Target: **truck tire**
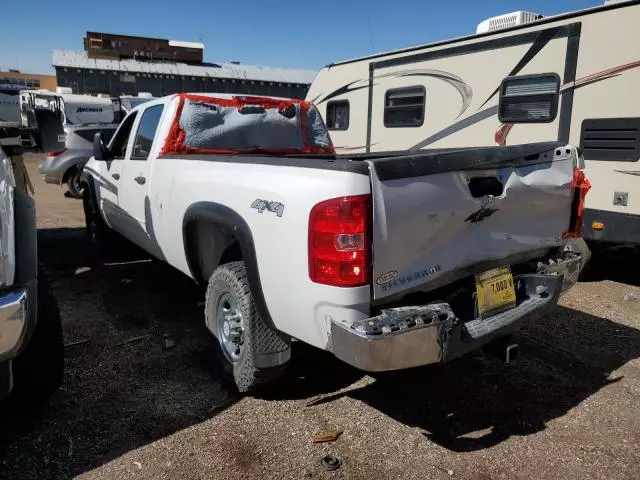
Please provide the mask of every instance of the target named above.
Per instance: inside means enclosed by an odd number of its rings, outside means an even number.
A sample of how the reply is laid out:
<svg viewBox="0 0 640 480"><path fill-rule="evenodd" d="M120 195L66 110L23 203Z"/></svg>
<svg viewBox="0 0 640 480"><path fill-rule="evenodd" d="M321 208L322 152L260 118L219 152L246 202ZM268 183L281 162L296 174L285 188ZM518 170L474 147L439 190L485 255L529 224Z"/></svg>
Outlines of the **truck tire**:
<svg viewBox="0 0 640 480"><path fill-rule="evenodd" d="M223 360L226 364L232 366L234 382L240 392L256 391L283 374L289 358L290 341L283 338L281 334L267 325L259 315L248 281L244 262L232 262L220 266L213 272L208 283L205 306L205 317L208 328L218 340ZM281 359L276 365L271 365L261 368L256 365L257 356L262 354Z"/></svg>
<svg viewBox="0 0 640 480"><path fill-rule="evenodd" d="M101 256L107 253L112 235L109 228L104 221L99 213L95 208L93 204L88 186L85 184L82 197L85 215L85 229L88 241L97 254Z"/></svg>
<svg viewBox="0 0 640 480"><path fill-rule="evenodd" d="M70 194L73 198L79 199L83 199L83 191L85 184L82 183L81 178L81 174L82 168L75 166L77 167L73 167L65 174L67 187Z"/></svg>
<svg viewBox="0 0 640 480"><path fill-rule="evenodd" d="M36 328L26 348L13 361L14 386L11 396L22 404L42 404L61 386L64 369L64 348L62 328L60 314L56 299L51 293L46 278L39 272Z"/></svg>

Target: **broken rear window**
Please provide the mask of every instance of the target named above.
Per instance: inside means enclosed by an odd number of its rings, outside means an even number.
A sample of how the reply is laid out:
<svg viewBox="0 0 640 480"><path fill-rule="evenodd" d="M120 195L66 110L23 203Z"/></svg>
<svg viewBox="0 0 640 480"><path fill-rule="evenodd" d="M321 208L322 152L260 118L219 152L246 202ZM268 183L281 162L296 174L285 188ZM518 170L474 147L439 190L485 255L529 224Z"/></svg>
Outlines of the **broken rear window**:
<svg viewBox="0 0 640 480"><path fill-rule="evenodd" d="M178 107L173 124L162 151L163 154L186 153L221 154L247 153L266 154L333 154L334 150L326 128L318 111L311 103L297 100L285 100L260 97L245 97L219 98L200 95L180 94Z"/></svg>

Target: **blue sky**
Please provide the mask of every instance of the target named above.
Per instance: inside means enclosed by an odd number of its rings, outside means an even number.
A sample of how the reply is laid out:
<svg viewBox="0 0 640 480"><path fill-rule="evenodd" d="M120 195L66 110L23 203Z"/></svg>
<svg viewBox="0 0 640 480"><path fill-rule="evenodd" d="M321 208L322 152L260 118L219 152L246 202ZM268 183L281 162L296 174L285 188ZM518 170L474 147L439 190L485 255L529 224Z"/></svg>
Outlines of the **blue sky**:
<svg viewBox="0 0 640 480"><path fill-rule="evenodd" d="M25 3L14 0L2 0L2 39L0 43L0 69L17 68L23 71L41 73L52 72L51 61L53 49L82 50L82 40L87 30L194 41L205 41L205 61L216 62L239 61L243 63L279 67L318 69L330 62L473 33L478 22L490 16L520 10L550 15L602 4L604 0L500 0L489 2L474 0L357 0L353 1L325 0L315 2L275 0L234 0L230 1L192 0L166 1L104 0L96 3L83 0L31 0Z"/></svg>

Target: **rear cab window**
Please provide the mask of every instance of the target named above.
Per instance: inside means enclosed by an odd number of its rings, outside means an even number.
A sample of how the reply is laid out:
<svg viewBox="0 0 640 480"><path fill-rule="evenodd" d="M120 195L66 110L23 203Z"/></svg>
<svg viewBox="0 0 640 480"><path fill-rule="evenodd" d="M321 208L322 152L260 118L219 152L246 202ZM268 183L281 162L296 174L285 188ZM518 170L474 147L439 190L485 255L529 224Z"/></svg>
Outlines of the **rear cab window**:
<svg viewBox="0 0 640 480"><path fill-rule="evenodd" d="M204 94L177 94L177 107L160 153L161 156L176 154L184 155L193 154L225 154L291 155L304 154L334 155L335 151L332 144L325 124L320 113L313 104L301 100L243 96L220 97Z"/></svg>

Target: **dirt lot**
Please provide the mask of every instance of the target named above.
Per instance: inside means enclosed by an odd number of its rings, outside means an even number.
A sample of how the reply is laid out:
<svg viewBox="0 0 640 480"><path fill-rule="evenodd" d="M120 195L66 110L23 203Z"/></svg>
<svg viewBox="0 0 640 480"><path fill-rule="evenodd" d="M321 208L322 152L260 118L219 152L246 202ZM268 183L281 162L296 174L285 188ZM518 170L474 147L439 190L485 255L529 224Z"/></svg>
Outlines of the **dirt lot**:
<svg viewBox="0 0 640 480"><path fill-rule="evenodd" d="M577 285L551 314L516 337L523 350L517 362L507 368L478 354L441 367L423 368L392 375L369 376L340 363L329 355L296 343L290 374L265 397L240 397L223 380L202 320L202 292L181 274L134 252L97 266L84 241L81 202L63 196L64 189L44 184L36 174L37 156L29 156L27 161L36 190L41 260L51 277L64 322L66 348L66 374L64 385L44 410L28 417L5 411L0 421L0 478L58 478L107 479L346 478L495 479L518 478L545 479L640 478L640 258L621 251L603 258L595 272L603 279ZM345 433L333 444L312 444L310 437L335 428ZM328 452L342 459L341 469L325 473L319 461ZM176 342L175 348L165 348L167 340ZM633 293L639 300L623 299Z"/></svg>

